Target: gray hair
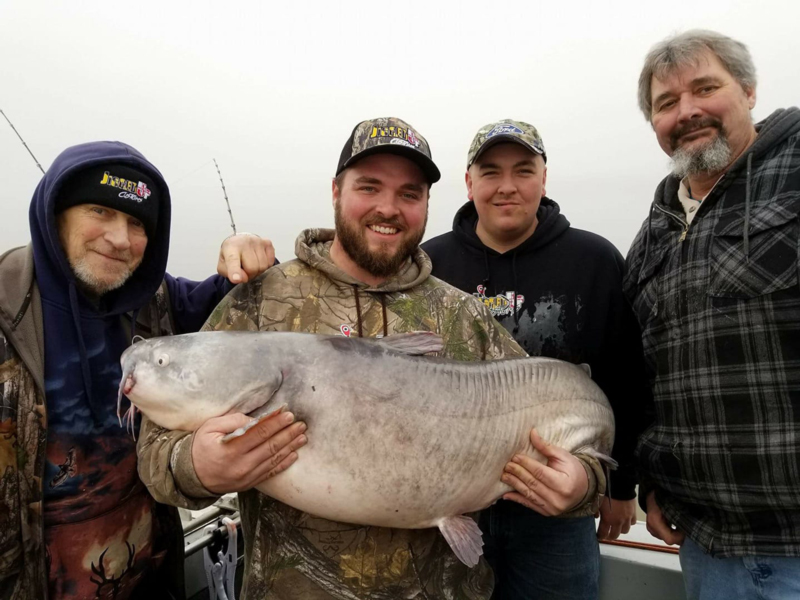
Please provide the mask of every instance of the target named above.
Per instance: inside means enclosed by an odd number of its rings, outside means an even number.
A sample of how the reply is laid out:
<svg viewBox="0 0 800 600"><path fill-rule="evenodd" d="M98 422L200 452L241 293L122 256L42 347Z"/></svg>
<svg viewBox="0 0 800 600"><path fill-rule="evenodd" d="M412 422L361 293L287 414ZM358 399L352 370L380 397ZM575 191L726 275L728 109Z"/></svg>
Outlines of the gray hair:
<svg viewBox="0 0 800 600"><path fill-rule="evenodd" d="M695 29L668 38L655 45L648 54L639 78L638 89L638 104L646 119L650 123L652 112L651 85L653 76L661 79L681 67L696 65L700 55L706 51L713 52L725 68L738 82L744 90L748 91L756 88L756 71L749 51L746 45L731 38L710 30Z"/></svg>

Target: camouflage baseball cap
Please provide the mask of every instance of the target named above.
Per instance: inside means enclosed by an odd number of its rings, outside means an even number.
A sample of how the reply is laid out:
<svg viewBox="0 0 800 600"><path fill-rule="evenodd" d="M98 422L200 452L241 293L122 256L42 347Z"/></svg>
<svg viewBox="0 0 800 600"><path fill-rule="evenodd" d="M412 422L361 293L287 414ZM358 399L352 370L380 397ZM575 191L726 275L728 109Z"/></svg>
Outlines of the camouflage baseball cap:
<svg viewBox="0 0 800 600"><path fill-rule="evenodd" d="M546 163L547 158L543 142L536 128L530 124L509 119L505 119L488 125L481 128L474 137L469 149L467 168L469 168L482 153L495 144L505 142L516 142L531 151L542 156Z"/></svg>
<svg viewBox="0 0 800 600"><path fill-rule="evenodd" d="M382 153L390 153L402 156L411 160L418 165L426 176L431 185L440 179L440 172L432 160L430 148L424 137L408 124L400 119L390 117L372 119L361 122L353 130L342 151L336 172L337 176L345 169L351 166L359 160L373 154Z"/></svg>

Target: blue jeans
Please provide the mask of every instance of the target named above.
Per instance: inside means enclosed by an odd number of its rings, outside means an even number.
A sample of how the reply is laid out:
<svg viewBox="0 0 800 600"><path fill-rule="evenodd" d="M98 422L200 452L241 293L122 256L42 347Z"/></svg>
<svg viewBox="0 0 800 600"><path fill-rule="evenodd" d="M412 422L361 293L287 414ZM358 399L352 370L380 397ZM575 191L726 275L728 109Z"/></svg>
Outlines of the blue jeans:
<svg viewBox="0 0 800 600"><path fill-rule="evenodd" d="M599 592L599 550L593 517L567 518L546 517L513 502L501 500L481 514L479 522L485 542L484 553L495 574L495 590L491 600L596 600Z"/></svg>
<svg viewBox="0 0 800 600"><path fill-rule="evenodd" d="M800 557L783 557L757 556L722 558L714 558L687 537L680 549L680 559L688 600L730 600L734 599L761 600L797 600L800 596Z"/></svg>

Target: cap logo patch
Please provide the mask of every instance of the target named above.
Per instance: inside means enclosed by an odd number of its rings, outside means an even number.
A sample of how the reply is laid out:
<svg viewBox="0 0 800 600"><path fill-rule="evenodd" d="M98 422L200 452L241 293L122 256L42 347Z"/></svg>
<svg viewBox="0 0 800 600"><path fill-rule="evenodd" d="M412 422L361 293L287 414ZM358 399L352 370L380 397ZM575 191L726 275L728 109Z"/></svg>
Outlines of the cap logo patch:
<svg viewBox="0 0 800 600"><path fill-rule="evenodd" d="M131 199L135 199L140 202L143 199L147 199L152 193L145 183L140 181L136 182L111 175L107 170L104 174L100 184L105 185L122 190L122 192L126 192L131 195L123 196L121 192L120 197L125 197ZM136 198L131 197L132 194L136 194Z"/></svg>
<svg viewBox="0 0 800 600"><path fill-rule="evenodd" d="M514 135L523 135L524 133L521 129L511 124L498 124L488 133L486 134L485 139L489 139L497 135L509 134Z"/></svg>
<svg viewBox="0 0 800 600"><path fill-rule="evenodd" d="M370 139L388 137L404 141L412 147L417 148L420 144L419 140L413 132L409 129L394 126L380 127L374 125L370 134ZM389 143L395 143L394 141Z"/></svg>
<svg viewBox="0 0 800 600"><path fill-rule="evenodd" d="M391 146L392 145L400 145L408 147L413 149L417 148L406 140L397 138L395 138L390 141Z"/></svg>

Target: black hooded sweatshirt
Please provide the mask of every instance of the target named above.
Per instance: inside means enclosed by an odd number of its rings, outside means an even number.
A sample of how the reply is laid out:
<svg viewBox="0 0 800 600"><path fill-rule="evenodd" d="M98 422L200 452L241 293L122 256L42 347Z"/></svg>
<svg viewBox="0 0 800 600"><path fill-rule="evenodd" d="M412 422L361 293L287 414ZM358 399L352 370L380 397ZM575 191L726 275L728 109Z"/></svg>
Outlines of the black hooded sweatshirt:
<svg viewBox="0 0 800 600"><path fill-rule="evenodd" d="M611 473L610 494L613 499L628 500L635 497L634 450L637 438L645 423L644 410L649 394L644 373L641 340L634 316L622 293L624 259L612 244L598 235L572 228L555 202L544 197L537 213L538 224L533 234L514 249L502 254L484 245L476 233L478 215L472 202L467 202L456 214L452 231L429 240L422 247L433 260L433 275L479 298L489 307L496 319L512 333L518 343L532 356L543 356L590 365L592 377L609 398L616 418L616 438L612 455L619 463L619 468Z"/></svg>

